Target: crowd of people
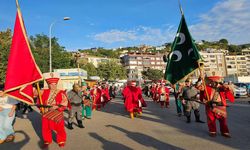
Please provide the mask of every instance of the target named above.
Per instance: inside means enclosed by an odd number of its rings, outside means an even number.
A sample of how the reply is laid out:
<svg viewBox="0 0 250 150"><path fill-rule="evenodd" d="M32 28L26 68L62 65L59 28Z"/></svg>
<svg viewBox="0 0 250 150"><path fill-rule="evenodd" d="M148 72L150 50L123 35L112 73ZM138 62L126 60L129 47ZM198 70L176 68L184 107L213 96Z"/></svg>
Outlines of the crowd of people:
<svg viewBox="0 0 250 150"><path fill-rule="evenodd" d="M230 83L223 83L223 79L219 72L216 71L211 74L206 74L206 77L203 77L204 81L201 76L198 81L194 83L192 81L190 78L186 78L186 80L182 82L179 82L171 86L174 90L173 94L175 99L177 114L180 118L183 114L187 119L187 123L191 123L191 112L193 109L196 123L205 123L201 118L199 108L201 104L205 105L205 109L207 120L207 124L209 131L209 136L214 137L217 135L216 120L218 120L220 124L220 129L221 135L227 138L231 138L227 124L227 110L226 112L227 105L226 100L229 100L230 102L234 102L234 89ZM146 96L151 97L153 101L160 104L163 109L164 105L168 108L169 106L169 96L170 92L168 88L164 86L165 82L159 81L146 86L143 90Z"/></svg>
<svg viewBox="0 0 250 150"><path fill-rule="evenodd" d="M52 141L52 132L55 131L59 147L64 147L67 138L65 130L64 117L64 111L67 110L68 114L67 126L70 130L74 129L73 124L75 118L79 128L86 128L83 124L83 119L92 119L92 111L100 110L120 92L122 97L123 97L125 110L127 111L131 119L134 119L134 117L141 116L143 111L143 107L147 107L147 104L143 97L143 92L145 96L151 97L152 101L157 104L162 108L169 108L170 91L165 82L161 81L146 85L143 89L138 85L136 81L129 81L123 86L118 88L106 82L100 82L91 87L90 88L84 80L80 83L75 83L70 91L61 90L56 87L60 77L52 73L48 73L44 78L48 85L48 89L44 89L39 92L34 88L34 97L36 100L36 105L39 109L41 113L42 127L42 135L44 143L44 148L48 148ZM206 123L200 119L199 107L202 103L205 105L209 135L214 138L217 134L216 127L216 120L219 120L220 124L220 129L222 136L230 138L229 130L227 124L226 99L228 99L232 102L234 102L234 97L232 89L229 85L222 83L222 77L214 74L206 76L206 82L200 78L196 83L192 84L192 80L188 78L183 82L177 83L171 86L174 90L174 95L177 113L180 118L183 114L187 119L187 123L191 123L191 111L193 110L196 123ZM15 117L15 110L18 105L18 109L23 106L23 113L27 110L34 111L31 107L18 102L4 93L3 88L1 88L0 93L0 143L9 142L13 141L15 137L13 127L13 121ZM39 98L39 93L41 98Z"/></svg>

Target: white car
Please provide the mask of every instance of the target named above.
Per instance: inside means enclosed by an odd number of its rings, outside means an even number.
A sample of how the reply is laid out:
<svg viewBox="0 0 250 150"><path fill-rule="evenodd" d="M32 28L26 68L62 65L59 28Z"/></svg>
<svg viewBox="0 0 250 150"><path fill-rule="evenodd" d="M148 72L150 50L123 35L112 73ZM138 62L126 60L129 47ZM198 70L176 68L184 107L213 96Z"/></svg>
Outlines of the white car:
<svg viewBox="0 0 250 150"><path fill-rule="evenodd" d="M234 87L234 96L237 97L247 97L247 92L246 88L235 86Z"/></svg>

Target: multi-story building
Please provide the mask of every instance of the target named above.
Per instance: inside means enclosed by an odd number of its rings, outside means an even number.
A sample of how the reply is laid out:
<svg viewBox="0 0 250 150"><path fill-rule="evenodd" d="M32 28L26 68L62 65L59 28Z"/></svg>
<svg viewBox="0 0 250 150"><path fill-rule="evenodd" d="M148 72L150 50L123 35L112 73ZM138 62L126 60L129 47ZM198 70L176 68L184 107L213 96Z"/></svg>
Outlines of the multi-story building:
<svg viewBox="0 0 250 150"><path fill-rule="evenodd" d="M222 72L222 75L225 76L227 75L226 66L225 68L226 64L224 54L225 53L216 53L200 52L200 53L203 58L205 62L204 64L204 68L205 72L209 72L218 71Z"/></svg>
<svg viewBox="0 0 250 150"><path fill-rule="evenodd" d="M227 75L246 76L248 75L247 66L247 58L243 55L227 55L225 56L226 62Z"/></svg>
<svg viewBox="0 0 250 150"><path fill-rule="evenodd" d="M152 69L156 69L161 70L164 72L165 72L166 63L162 60L163 54L157 53L128 53L120 58L123 65L126 69L128 74L128 78L129 80L133 79L134 80L138 79L142 79L142 75L141 72L146 70L150 68Z"/></svg>
<svg viewBox="0 0 250 150"><path fill-rule="evenodd" d="M246 49L243 49L242 51L242 55L245 55L246 59L246 67L248 75L250 75L250 48Z"/></svg>

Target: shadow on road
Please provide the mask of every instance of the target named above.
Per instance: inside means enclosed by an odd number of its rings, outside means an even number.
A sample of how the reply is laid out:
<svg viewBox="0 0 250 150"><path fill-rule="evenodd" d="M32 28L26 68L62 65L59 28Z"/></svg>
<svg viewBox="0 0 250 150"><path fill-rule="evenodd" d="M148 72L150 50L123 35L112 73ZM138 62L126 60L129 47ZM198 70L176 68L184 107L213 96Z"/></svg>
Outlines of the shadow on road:
<svg viewBox="0 0 250 150"><path fill-rule="evenodd" d="M37 111L35 108L34 111L27 114L27 118L31 123L34 130L37 136L39 137L40 141L38 141L38 145L41 149L43 147L43 143L42 130L42 121L41 114L38 112ZM53 141L57 142L56 141L56 135L53 131L52 133L52 137Z"/></svg>
<svg viewBox="0 0 250 150"><path fill-rule="evenodd" d="M15 134L19 136L19 134L23 135L24 136L23 140L16 142L15 141L13 142L1 144L0 147L1 150L6 150L10 149L10 146L12 150L13 149L17 150L22 149L23 146L27 144L30 140L30 137L23 131L15 131Z"/></svg>
<svg viewBox="0 0 250 150"><path fill-rule="evenodd" d="M90 132L92 133L89 133L90 136L100 141L101 143L102 141L103 146L101 147L105 150L132 150L132 149L122 144L114 142L112 142L108 140L107 140L100 136L96 133Z"/></svg>
<svg viewBox="0 0 250 150"><path fill-rule="evenodd" d="M250 130L246 127L250 122L250 107L236 106L228 107L228 124L229 128L232 138L230 139L225 138L220 135L220 129L217 121L217 133L218 131L217 137L212 138L208 136L208 128L206 123L204 124L196 123L195 121L193 111L192 114L192 120L190 124L186 124L186 119L184 116L180 117L177 116L175 102L170 100L170 108L166 109L167 108L160 108L160 104L147 100L148 107L144 109L143 115L139 118L134 119L141 119L145 120L159 123L174 127L181 131L178 132L184 133L188 135L197 137L225 145L225 146L229 146L233 148L242 149L249 149L250 145L249 141L250 139ZM106 108L104 112L113 114L118 115L126 116L126 111L125 113L123 104L121 100L115 99L110 105L110 107ZM112 127L116 129L126 133L131 138L144 145L148 143L141 140L141 137L147 136L143 138L148 138L148 140L152 141L156 140L146 135L139 133L134 133L126 130L119 127L110 125L109 127ZM207 122L207 119L205 113L205 109L203 105L200 108L201 115L201 119ZM154 147L158 149L157 144L163 145L166 143L160 143L156 141ZM163 130L158 129L154 129L160 132ZM150 141L151 144L147 146L152 146ZM169 146L168 144L164 146Z"/></svg>
<svg viewBox="0 0 250 150"><path fill-rule="evenodd" d="M182 150L182 148L179 148L175 146L165 143L154 138L145 134L144 134L137 132L132 132L125 129L121 128L117 126L111 125L106 125L106 127L111 127L124 133L130 138L134 141L135 141L140 144L148 147L152 147L158 150Z"/></svg>

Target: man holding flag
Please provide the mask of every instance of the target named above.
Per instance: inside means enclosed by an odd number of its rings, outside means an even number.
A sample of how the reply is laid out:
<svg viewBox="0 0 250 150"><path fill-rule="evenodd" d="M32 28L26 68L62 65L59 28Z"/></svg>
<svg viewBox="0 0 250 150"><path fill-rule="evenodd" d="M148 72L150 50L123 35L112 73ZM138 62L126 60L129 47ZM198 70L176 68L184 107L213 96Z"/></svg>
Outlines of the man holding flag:
<svg viewBox="0 0 250 150"><path fill-rule="evenodd" d="M180 23L178 28L177 33L171 48L171 52L169 53L168 58L164 57L164 61L167 62L166 70L165 75L165 79L169 81L172 85L178 84L178 82L184 81L187 77L197 70L200 66L200 61L202 60L198 50L196 46L188 29L188 27L185 20L184 14L182 10L181 5L180 7L181 13L182 15ZM188 119L188 123L189 121L191 119Z"/></svg>
<svg viewBox="0 0 250 150"><path fill-rule="evenodd" d="M42 102L38 101L38 106L42 106L41 109L44 112L42 116L42 134L44 142L44 148L47 148L52 142L52 131L55 131L57 136L57 142L60 148L65 146L66 138L66 134L64 124L64 119L63 112L66 108L68 106L68 102L67 97L65 91L57 89L57 84L59 80L59 74L54 73L50 72L52 73L44 73L44 77L49 87L49 89L44 89L42 92Z"/></svg>
<svg viewBox="0 0 250 150"><path fill-rule="evenodd" d="M39 103L43 114L42 117L43 126L42 127L45 147L49 145L47 144L52 141L51 133L47 136L46 127L52 127L58 132L62 133L58 140L61 143L58 143L60 147L63 147L66 139L66 134L64 130L64 124L63 120L60 120L61 113L59 117L52 114L50 116L62 124L58 125L58 124L54 125L53 123L46 124L46 115L48 119L48 114L44 114L44 106L52 106L49 110L57 110L61 112L64 107L60 107L65 103L60 103L57 101L62 101L62 99L58 100L59 98L55 97L56 101L55 102L52 98L46 99L51 96L50 90L45 90L43 93L43 101L42 101L38 83L40 81L44 79L41 72L35 61L30 48L28 39L25 28L24 23L19 5L17 0L16 1L17 7L17 11L15 24L11 47L9 55L6 76L5 88L4 92L10 97L23 102L29 104L29 105L34 104L33 97L33 89L32 84L37 83L38 92L39 98ZM53 89L57 89L55 85L59 79L56 78L51 78L46 80L51 88L53 83ZM55 92L54 96L63 95L62 91L56 90L54 91L59 91L59 93ZM47 101L52 99L52 102L48 104ZM60 129L56 128L60 126Z"/></svg>

